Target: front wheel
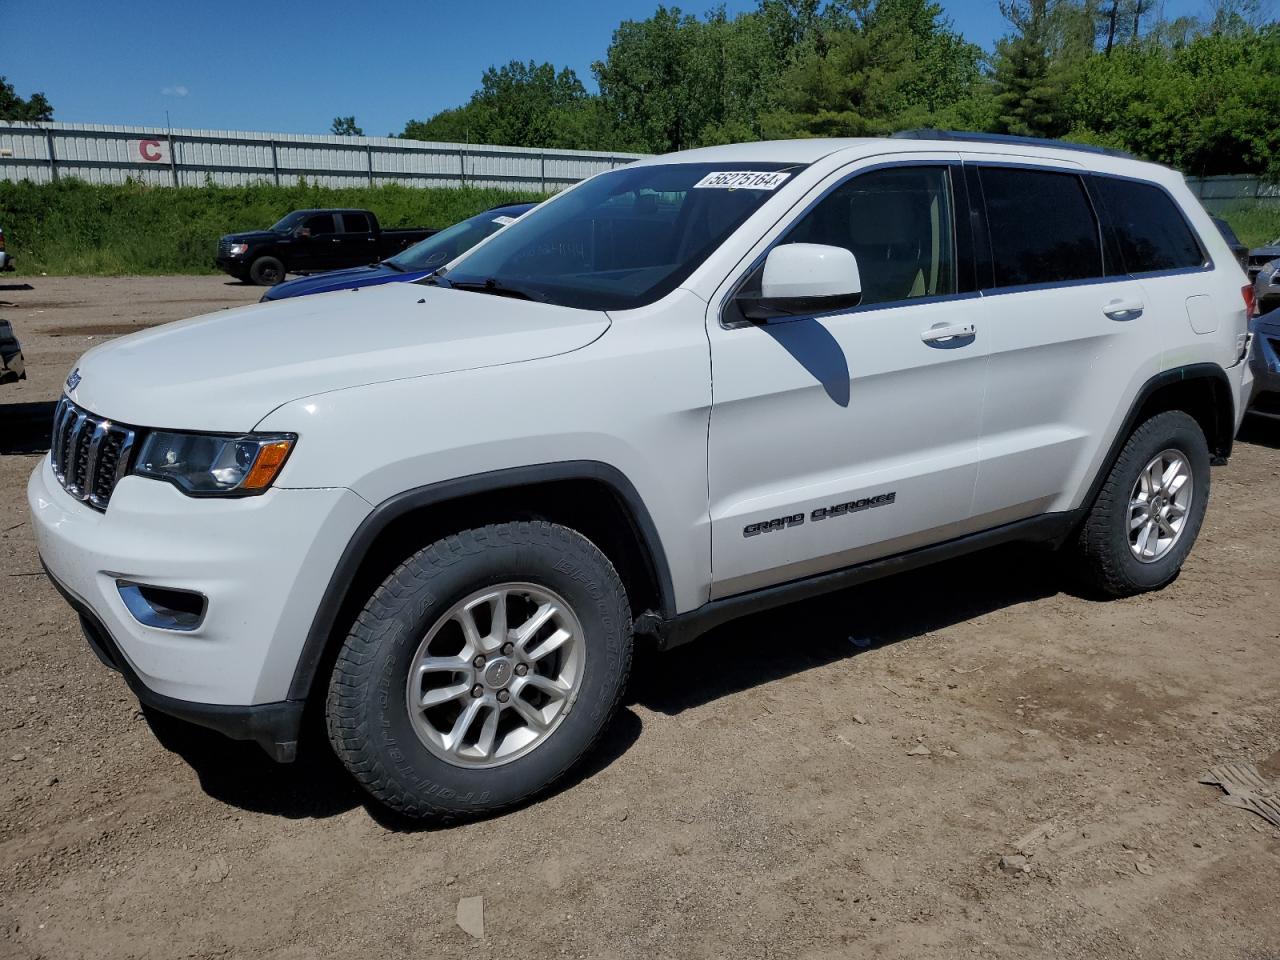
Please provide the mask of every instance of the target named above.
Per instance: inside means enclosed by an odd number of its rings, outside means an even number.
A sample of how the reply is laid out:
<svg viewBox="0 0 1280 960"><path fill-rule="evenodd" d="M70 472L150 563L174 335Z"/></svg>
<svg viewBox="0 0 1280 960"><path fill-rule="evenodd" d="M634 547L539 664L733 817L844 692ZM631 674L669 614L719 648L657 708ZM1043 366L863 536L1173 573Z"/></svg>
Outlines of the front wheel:
<svg viewBox="0 0 1280 960"><path fill-rule="evenodd" d="M282 262L278 258L270 256L261 256L254 260L249 269L248 275L251 282L257 285L273 286L283 281L285 274L285 269Z"/></svg>
<svg viewBox="0 0 1280 960"><path fill-rule="evenodd" d="M1177 576L1195 541L1203 521L1209 495L1210 458L1203 430L1193 418L1182 411L1167 411L1145 421L1130 436L1112 468L1076 539L1075 550L1079 572L1090 584L1111 597L1127 596L1163 587Z"/></svg>
<svg viewBox="0 0 1280 960"><path fill-rule="evenodd" d="M409 558L372 595L346 639L331 676L326 712L330 740L339 758L368 792L393 809L416 818L487 814L514 805L547 788L569 770L597 741L618 707L630 668L632 650L631 615L625 591L611 563L591 542L568 528L541 521L490 525L440 540Z"/></svg>

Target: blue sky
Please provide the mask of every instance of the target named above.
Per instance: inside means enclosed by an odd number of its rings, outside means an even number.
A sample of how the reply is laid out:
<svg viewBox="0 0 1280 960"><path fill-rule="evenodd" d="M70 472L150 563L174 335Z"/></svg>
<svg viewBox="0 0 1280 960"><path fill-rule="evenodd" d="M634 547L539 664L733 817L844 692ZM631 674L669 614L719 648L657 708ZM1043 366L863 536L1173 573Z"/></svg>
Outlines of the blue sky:
<svg viewBox="0 0 1280 960"><path fill-rule="evenodd" d="M370 136L400 131L405 122L466 101L488 65L531 59L572 67L591 89L590 62L603 56L617 22L651 15L657 0L563 0L556 2L386 0L252 0L246 3L189 0L0 0L0 70L23 96L42 89L54 105L56 118L65 121L163 125L167 109L174 126L307 133L326 132L334 116L354 114ZM1005 28L995 0L943 0L948 14L966 36L988 49ZM1164 0L1166 16L1204 12L1208 0ZM726 0L730 14L756 6L754 0ZM682 9L702 13L703 4L690 2Z"/></svg>

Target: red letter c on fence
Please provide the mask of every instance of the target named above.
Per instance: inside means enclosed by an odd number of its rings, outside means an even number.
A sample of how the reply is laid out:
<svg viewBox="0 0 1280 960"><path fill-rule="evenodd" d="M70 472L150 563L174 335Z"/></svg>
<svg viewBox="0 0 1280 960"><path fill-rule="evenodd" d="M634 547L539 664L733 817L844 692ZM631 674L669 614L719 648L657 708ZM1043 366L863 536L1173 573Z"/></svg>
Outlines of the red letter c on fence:
<svg viewBox="0 0 1280 960"><path fill-rule="evenodd" d="M157 140L141 140L139 143L139 150L142 160L149 162L158 162L161 158L161 141Z"/></svg>

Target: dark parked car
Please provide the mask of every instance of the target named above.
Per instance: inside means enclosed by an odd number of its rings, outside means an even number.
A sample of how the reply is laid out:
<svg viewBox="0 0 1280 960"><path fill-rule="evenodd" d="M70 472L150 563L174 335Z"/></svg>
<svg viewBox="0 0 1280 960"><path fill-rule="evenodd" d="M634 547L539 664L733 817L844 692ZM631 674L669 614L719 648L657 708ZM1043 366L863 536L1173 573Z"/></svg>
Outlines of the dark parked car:
<svg viewBox="0 0 1280 960"><path fill-rule="evenodd" d="M1249 248L1241 242L1228 222L1220 217L1212 216L1211 218L1242 268L1247 272L1249 268Z"/></svg>
<svg viewBox="0 0 1280 960"><path fill-rule="evenodd" d="M291 212L267 230L226 235L219 242L216 261L219 268L239 279L262 285L273 285L282 281L288 272L316 272L376 263L433 234L429 229L382 230L373 212L353 209L311 209Z"/></svg>
<svg viewBox="0 0 1280 960"><path fill-rule="evenodd" d="M0 320L0 384L8 383L26 379L24 358L18 341L12 330L10 322L6 320Z"/></svg>
<svg viewBox="0 0 1280 960"><path fill-rule="evenodd" d="M1280 308L1280 259L1275 259L1263 265L1256 273L1253 278L1254 284L1254 295L1258 314L1265 314Z"/></svg>
<svg viewBox="0 0 1280 960"><path fill-rule="evenodd" d="M14 258L6 251L6 243L3 228L0 226L0 272L9 271L14 269Z"/></svg>
<svg viewBox="0 0 1280 960"><path fill-rule="evenodd" d="M1251 352L1250 361L1255 380L1248 412L1280 420L1280 308L1255 318L1250 324L1254 338Z"/></svg>
<svg viewBox="0 0 1280 960"><path fill-rule="evenodd" d="M1251 280L1255 278L1258 272L1269 262L1280 258L1280 237L1261 247L1254 248L1249 251L1249 264L1247 269Z"/></svg>
<svg viewBox="0 0 1280 960"><path fill-rule="evenodd" d="M393 257L374 265L334 271L295 279L279 284L266 291L261 299L265 302L311 294L358 288L392 282L403 282L421 279L458 256L534 207L535 203L521 203L497 207L457 223L412 246Z"/></svg>

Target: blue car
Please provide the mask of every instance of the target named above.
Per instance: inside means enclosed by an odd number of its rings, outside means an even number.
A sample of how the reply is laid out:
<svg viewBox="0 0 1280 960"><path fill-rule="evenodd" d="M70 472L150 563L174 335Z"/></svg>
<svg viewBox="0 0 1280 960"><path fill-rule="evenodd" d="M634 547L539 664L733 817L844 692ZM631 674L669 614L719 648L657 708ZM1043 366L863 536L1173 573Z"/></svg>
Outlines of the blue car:
<svg viewBox="0 0 1280 960"><path fill-rule="evenodd" d="M273 286L262 296L261 303L289 298L390 283L420 280L537 205L533 203L521 203L496 207L453 225L409 247L398 254L374 265L328 272L302 277Z"/></svg>

